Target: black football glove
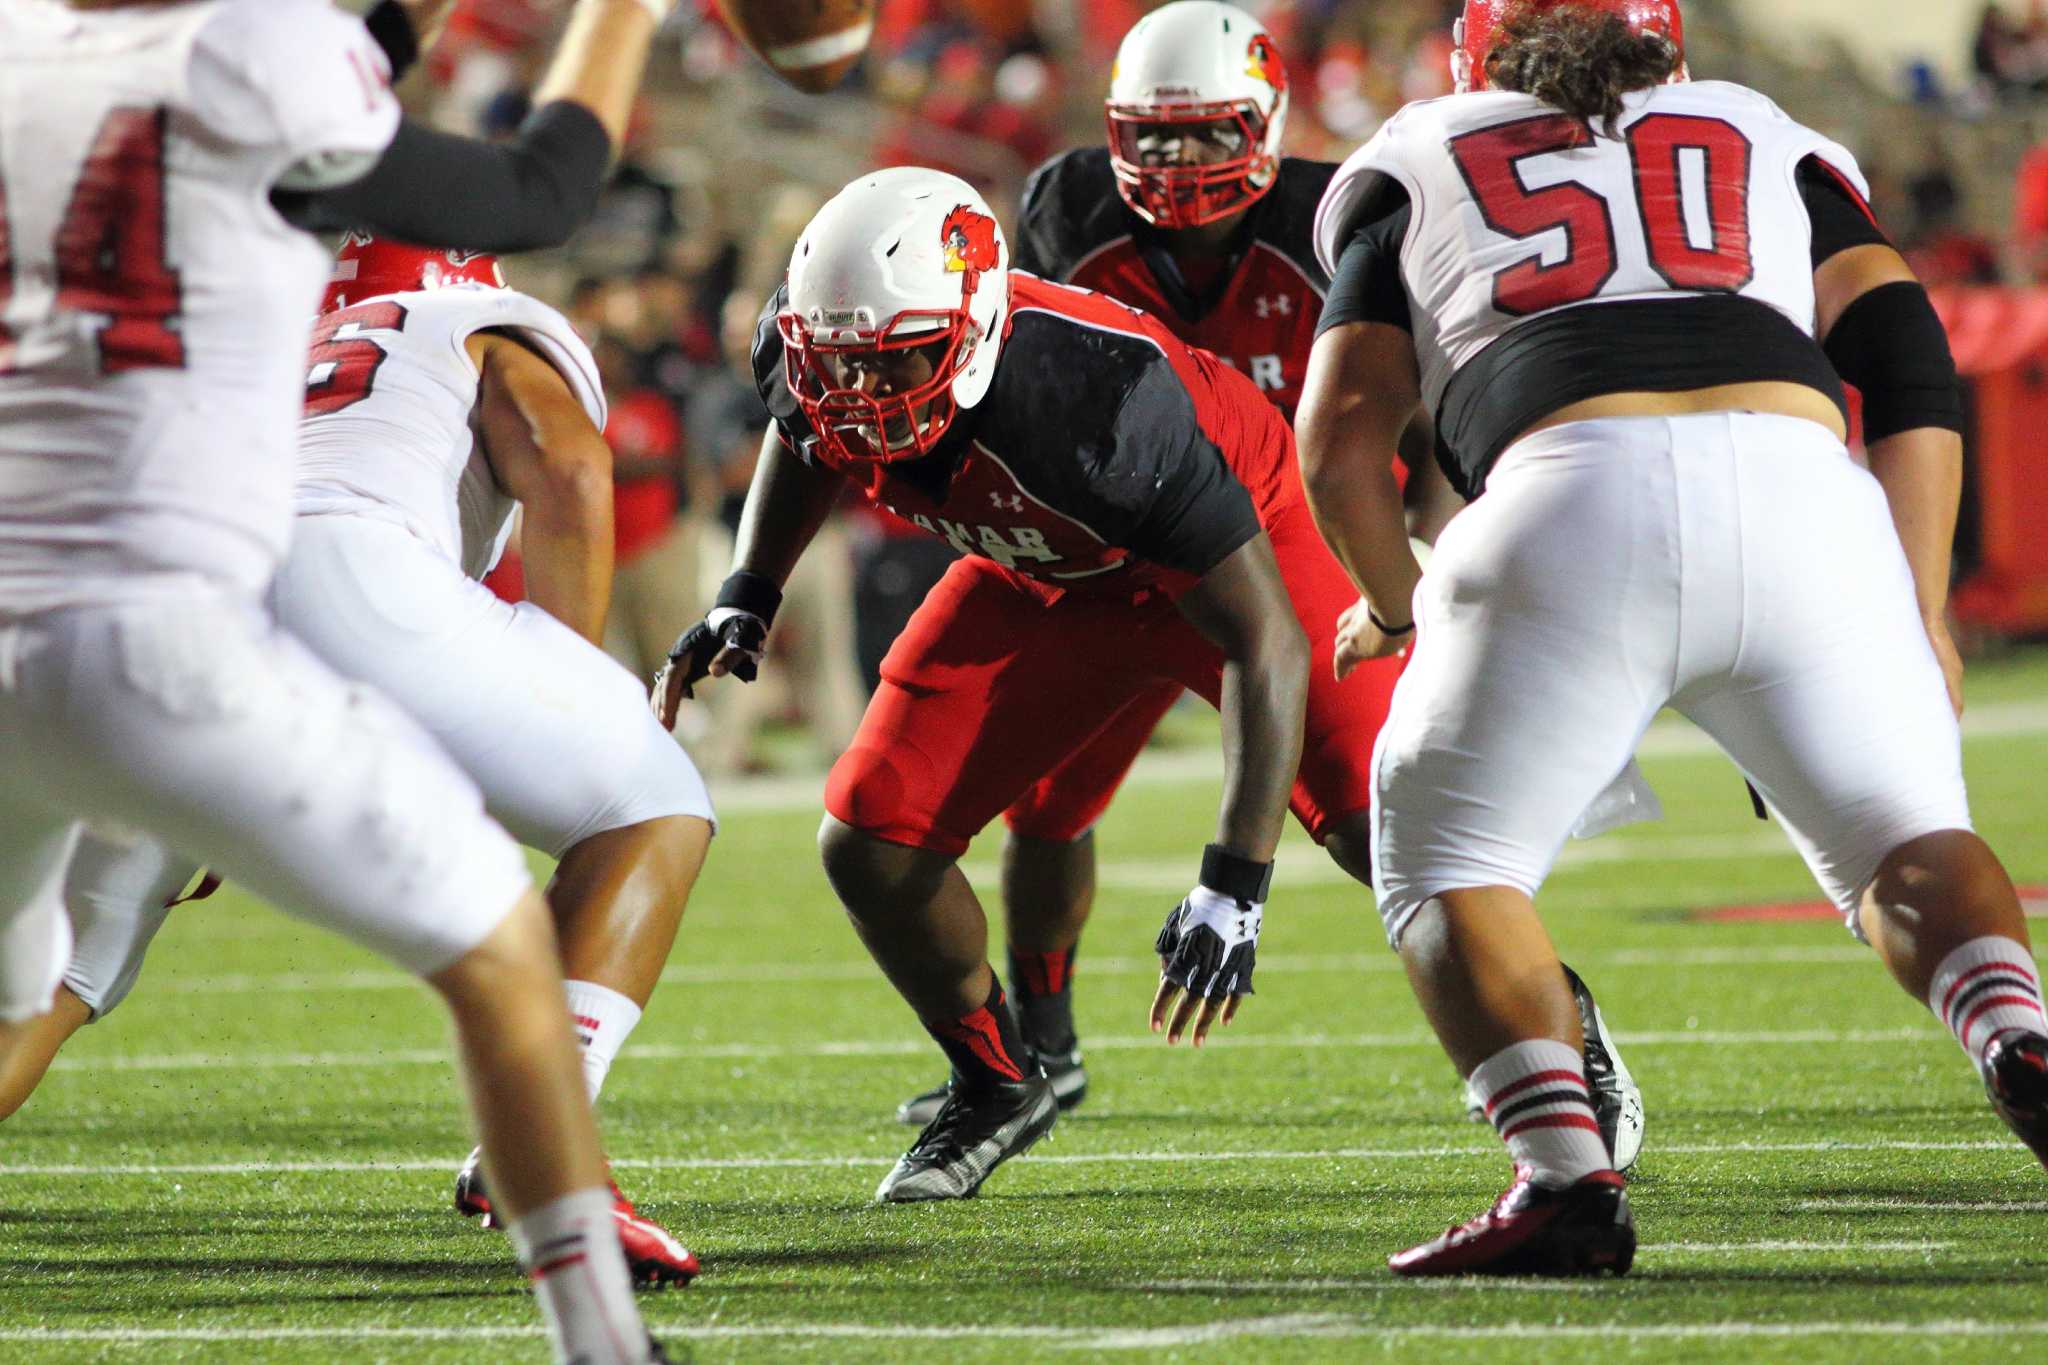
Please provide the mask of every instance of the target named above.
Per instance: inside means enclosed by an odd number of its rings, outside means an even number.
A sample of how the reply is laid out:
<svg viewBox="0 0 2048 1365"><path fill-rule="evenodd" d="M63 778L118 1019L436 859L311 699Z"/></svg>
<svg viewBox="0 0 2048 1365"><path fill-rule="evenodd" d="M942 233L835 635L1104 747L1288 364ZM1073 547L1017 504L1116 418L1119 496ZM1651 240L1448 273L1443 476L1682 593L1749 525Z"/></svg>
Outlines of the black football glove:
<svg viewBox="0 0 2048 1365"><path fill-rule="evenodd" d="M712 662L725 650L737 651L742 657L731 665L730 674L745 684L755 681L765 649L766 637L782 598L779 588L767 577L743 570L730 575L721 587L714 606L704 619L686 630L669 652L669 671L679 678L683 696L692 698L694 685L708 675Z"/></svg>
<svg viewBox="0 0 2048 1365"><path fill-rule="evenodd" d="M1194 997L1215 1000L1253 993L1252 978L1263 907L1260 903L1242 900L1199 885L1168 915L1154 945L1163 962L1162 976Z"/></svg>
<svg viewBox="0 0 2048 1365"><path fill-rule="evenodd" d="M768 623L751 613L732 608L715 608L705 619L690 627L675 643L668 656L671 667L679 673L684 697L694 697L693 685L708 675L711 663L722 652L730 647L745 656L731 667L730 673L742 682L753 682L758 676L758 666L764 654Z"/></svg>

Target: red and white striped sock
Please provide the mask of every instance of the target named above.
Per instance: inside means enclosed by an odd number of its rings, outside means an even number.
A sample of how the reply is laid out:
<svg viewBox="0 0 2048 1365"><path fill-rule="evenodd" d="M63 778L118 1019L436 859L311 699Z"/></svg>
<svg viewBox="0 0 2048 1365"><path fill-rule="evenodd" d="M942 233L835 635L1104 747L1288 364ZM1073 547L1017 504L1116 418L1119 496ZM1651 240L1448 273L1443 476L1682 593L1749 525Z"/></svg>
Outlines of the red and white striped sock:
<svg viewBox="0 0 2048 1365"><path fill-rule="evenodd" d="M1555 1189L1568 1187L1590 1173L1611 1169L1611 1158L1600 1134L1579 1052L1558 1040L1540 1039L1514 1044L1482 1062L1467 1080L1510 1152L1519 1173L1539 1185Z"/></svg>
<svg viewBox="0 0 2048 1365"><path fill-rule="evenodd" d="M642 1010L633 1000L619 992L595 983L581 980L567 980L565 984L568 1007L581 1048L581 1056L589 1098L594 1104L602 1088L610 1066L642 1016Z"/></svg>
<svg viewBox="0 0 2048 1365"><path fill-rule="evenodd" d="M1990 1041L2001 1033L2019 1029L2048 1035L2048 1015L2044 1015L2040 979L2034 960L2025 946L2006 937L1987 936L1974 939L1951 951L1936 969L1929 992L1928 1005L1950 1030L1973 1061L1981 1063Z"/></svg>
<svg viewBox="0 0 2048 1365"><path fill-rule="evenodd" d="M648 1336L634 1300L631 1281L613 1216L613 1196L607 1188L597 1187L564 1195L511 1221L507 1227L522 1264L530 1276L555 1352L555 1359L593 1365L645 1365Z"/></svg>

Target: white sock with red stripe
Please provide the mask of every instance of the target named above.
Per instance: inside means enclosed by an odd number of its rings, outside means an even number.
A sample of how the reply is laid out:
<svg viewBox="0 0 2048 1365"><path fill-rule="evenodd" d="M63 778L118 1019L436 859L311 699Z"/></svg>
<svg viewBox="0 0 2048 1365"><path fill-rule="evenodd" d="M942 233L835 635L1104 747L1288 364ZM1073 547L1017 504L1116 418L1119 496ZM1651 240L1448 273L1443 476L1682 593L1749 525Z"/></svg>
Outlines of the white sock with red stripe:
<svg viewBox="0 0 2048 1365"><path fill-rule="evenodd" d="M1517 1043L1491 1056L1475 1069L1467 1081L1508 1148L1520 1174L1547 1188L1565 1188L1591 1173L1611 1169L1611 1159L1598 1128L1580 1053L1563 1042L1541 1039Z"/></svg>
<svg viewBox="0 0 2048 1365"><path fill-rule="evenodd" d="M1934 973L1928 999L1931 1010L1942 1020L1972 1059L1981 1064L1989 1043L2001 1033L2017 1029L2048 1035L2048 1016L2044 1016L2040 980L2034 960L2025 946L2007 937L1985 936L1970 941L1948 953Z"/></svg>
<svg viewBox="0 0 2048 1365"><path fill-rule="evenodd" d="M610 1066L642 1016L642 1009L628 997L607 987L588 981L570 980L565 983L568 1006L579 1042L589 1097L594 1103L602 1088Z"/></svg>
<svg viewBox="0 0 2048 1365"><path fill-rule="evenodd" d="M613 1196L607 1188L597 1187L565 1195L508 1223L508 1232L533 1285L558 1361L594 1365L645 1365L648 1336L635 1304L630 1276L613 1219Z"/></svg>

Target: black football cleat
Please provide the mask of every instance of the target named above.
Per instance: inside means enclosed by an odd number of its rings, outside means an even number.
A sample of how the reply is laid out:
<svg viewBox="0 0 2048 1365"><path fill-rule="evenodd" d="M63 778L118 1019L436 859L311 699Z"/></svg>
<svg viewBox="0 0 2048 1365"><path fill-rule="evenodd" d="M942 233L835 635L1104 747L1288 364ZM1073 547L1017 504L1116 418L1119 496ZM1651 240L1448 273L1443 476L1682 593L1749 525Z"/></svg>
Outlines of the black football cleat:
<svg viewBox="0 0 2048 1365"><path fill-rule="evenodd" d="M499 1225L493 1214L482 1171L482 1152L480 1146L473 1150L458 1172L455 1183L454 1204L456 1211L464 1217L479 1218L483 1227L493 1228Z"/></svg>
<svg viewBox="0 0 2048 1365"><path fill-rule="evenodd" d="M1073 1109L1085 1099L1088 1088L1088 1077L1080 1048L1078 1044L1058 1053L1041 1052L1036 1053L1062 1112ZM950 1079L901 1103L896 1112L897 1121L906 1125L922 1127L934 1119L950 1094L952 1083Z"/></svg>
<svg viewBox="0 0 2048 1365"><path fill-rule="evenodd" d="M1606 1029L1598 1007L1584 981L1568 966L1562 967L1580 1016L1583 1036L1582 1057L1596 1118L1616 1172L1628 1172L1635 1164L1644 1142L1645 1114L1641 1094L1619 1052L1612 1035Z"/></svg>
<svg viewBox="0 0 2048 1365"><path fill-rule="evenodd" d="M2044 1165L2048 1168L2048 1036L2015 1030L2001 1035L1989 1043L1980 1069L1988 1096L1996 1112Z"/></svg>
<svg viewBox="0 0 2048 1365"><path fill-rule="evenodd" d="M876 1189L875 1201L885 1203L972 1198L998 1164L1027 1150L1052 1129L1060 1111L1049 1082L1041 1075L1001 1084L976 1092L955 1084L936 1115Z"/></svg>
<svg viewBox="0 0 2048 1365"><path fill-rule="evenodd" d="M701 1272L700 1260L663 1228L640 1212L612 1181L613 1218L633 1281L638 1288L663 1288L673 1285L686 1285ZM474 1150L457 1175L454 1201L456 1209L463 1216L480 1218L485 1228L499 1227L483 1177L481 1147Z"/></svg>
<svg viewBox="0 0 2048 1365"><path fill-rule="evenodd" d="M1517 1275L1564 1277L1628 1273L1636 1250L1636 1236L1624 1178L1614 1170L1590 1174L1563 1190L1551 1190L1519 1178L1488 1211L1430 1241L1389 1258L1389 1268L1404 1276Z"/></svg>

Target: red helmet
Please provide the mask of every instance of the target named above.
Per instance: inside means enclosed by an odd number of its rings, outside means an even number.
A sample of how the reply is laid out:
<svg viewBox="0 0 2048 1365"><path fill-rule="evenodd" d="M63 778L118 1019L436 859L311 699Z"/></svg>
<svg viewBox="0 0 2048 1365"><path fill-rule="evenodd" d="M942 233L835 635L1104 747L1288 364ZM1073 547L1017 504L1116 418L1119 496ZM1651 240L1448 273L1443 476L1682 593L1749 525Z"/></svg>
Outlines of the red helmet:
<svg viewBox="0 0 2048 1365"><path fill-rule="evenodd" d="M1461 93L1487 89L1485 60L1495 46L1500 30L1513 15L1568 7L1621 17L1634 32L1659 34L1669 39L1681 56L1680 76L1683 77L1683 25L1678 0L1466 0L1454 37L1452 67L1457 90Z"/></svg>
<svg viewBox="0 0 2048 1365"><path fill-rule="evenodd" d="M466 282L502 289L507 285L496 257L487 253L419 247L353 230L344 235L321 309L323 314L381 295L437 288Z"/></svg>

